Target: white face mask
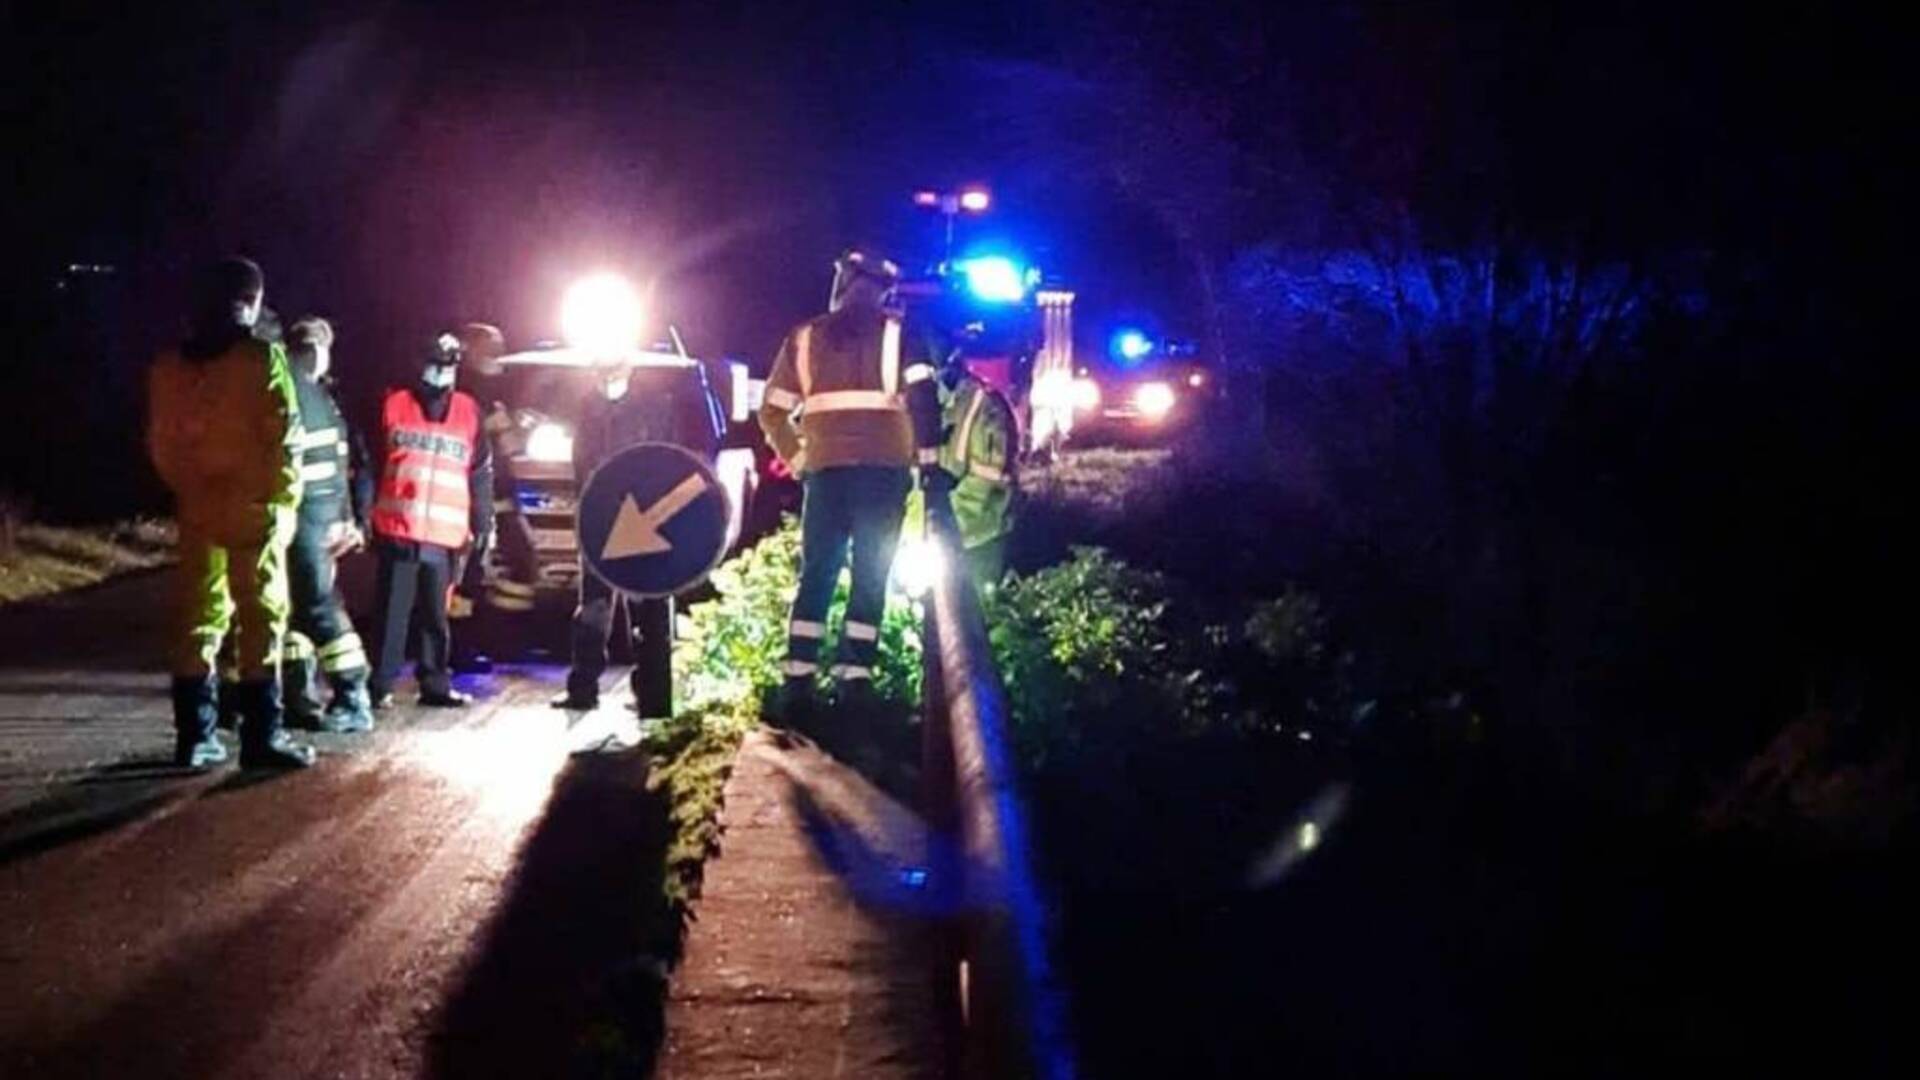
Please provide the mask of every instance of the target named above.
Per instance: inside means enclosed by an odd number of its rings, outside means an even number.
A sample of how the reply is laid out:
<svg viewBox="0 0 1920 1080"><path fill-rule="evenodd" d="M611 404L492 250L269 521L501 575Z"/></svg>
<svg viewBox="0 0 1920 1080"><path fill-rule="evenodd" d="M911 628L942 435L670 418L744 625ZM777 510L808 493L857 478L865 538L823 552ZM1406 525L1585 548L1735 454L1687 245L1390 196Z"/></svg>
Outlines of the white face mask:
<svg viewBox="0 0 1920 1080"><path fill-rule="evenodd" d="M421 381L425 385L436 388L444 389L454 387L457 376L457 367L452 365L441 365L435 364L424 367Z"/></svg>
<svg viewBox="0 0 1920 1080"><path fill-rule="evenodd" d="M629 387L629 379L625 377L607 378L603 383L603 389L607 400L619 400L625 396Z"/></svg>

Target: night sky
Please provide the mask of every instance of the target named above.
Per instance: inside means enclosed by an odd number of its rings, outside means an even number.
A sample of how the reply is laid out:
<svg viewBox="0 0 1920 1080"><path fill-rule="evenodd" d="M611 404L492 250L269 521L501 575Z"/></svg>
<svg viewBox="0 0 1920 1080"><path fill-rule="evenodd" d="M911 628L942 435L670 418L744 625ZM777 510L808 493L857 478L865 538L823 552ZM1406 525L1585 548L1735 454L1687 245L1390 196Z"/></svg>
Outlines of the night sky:
<svg viewBox="0 0 1920 1080"><path fill-rule="evenodd" d="M1885 89L1829 19L1680 6L1362 3L1291 6L1227 2L1111 8L1062 0L961 5L563 2L529 5L480 1L435 9L393 4L10 5L10 169L5 179L17 234L7 271L19 300L72 260L119 266L134 337L170 334L179 277L199 256L244 249L266 264L271 300L290 314L316 308L342 323L342 362L397 367L385 354L449 319L489 318L519 343L552 333L559 290L578 272L607 265L660 281L659 305L701 353L734 352L763 362L785 327L822 303L830 257L847 242L875 242L913 264L929 256L937 225L907 203L915 186L984 181L1001 201L977 237L1004 239L1078 287L1089 324L1137 311L1190 331L1193 287L1162 221L1122 176L1130 167L1059 140L1099 123L1131 124L1123 102L1141 89L1186 101L1233 146L1231 163L1149 124L1137 125L1138 168L1147 175L1224 169L1242 198L1226 229L1323 244L1352 181L1404 185L1420 200L1504 199L1526 228L1557 229L1575 216L1596 237L1655 235L1671 247L1769 244L1837 231L1823 209L1891 182L1873 161L1890 153L1863 119Z"/></svg>

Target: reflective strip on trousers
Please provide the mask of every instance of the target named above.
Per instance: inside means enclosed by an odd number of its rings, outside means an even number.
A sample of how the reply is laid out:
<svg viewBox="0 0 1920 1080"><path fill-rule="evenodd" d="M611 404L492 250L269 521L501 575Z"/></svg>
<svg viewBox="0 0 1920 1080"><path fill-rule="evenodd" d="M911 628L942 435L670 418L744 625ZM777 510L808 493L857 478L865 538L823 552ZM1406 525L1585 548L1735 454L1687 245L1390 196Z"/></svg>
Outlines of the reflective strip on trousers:
<svg viewBox="0 0 1920 1080"><path fill-rule="evenodd" d="M362 640L356 632L349 632L342 635L319 650L319 662L322 670L329 674L366 669L369 665Z"/></svg>
<svg viewBox="0 0 1920 1080"><path fill-rule="evenodd" d="M339 466L334 460L313 464L305 464L301 466L300 471L302 482L313 483L334 479L339 475Z"/></svg>
<svg viewBox="0 0 1920 1080"><path fill-rule="evenodd" d="M781 673L787 677L802 677L816 674L819 670L818 664L811 661L788 659L781 664Z"/></svg>
<svg viewBox="0 0 1920 1080"><path fill-rule="evenodd" d="M792 391L782 388L769 387L765 392L765 400L777 408L790 412L798 408L801 403L801 397Z"/></svg>
<svg viewBox="0 0 1920 1080"><path fill-rule="evenodd" d="M922 448L917 451L917 462L922 465L933 465L939 463L940 453L939 448Z"/></svg>
<svg viewBox="0 0 1920 1080"><path fill-rule="evenodd" d="M826 629L825 625L816 621L795 619L790 621L788 631L790 636L798 638L820 639L825 636Z"/></svg>
<svg viewBox="0 0 1920 1080"><path fill-rule="evenodd" d="M910 385L932 378L935 374L935 370L932 365L924 363L917 363L906 368L905 373L906 382Z"/></svg>
<svg viewBox="0 0 1920 1080"><path fill-rule="evenodd" d="M340 428L329 427L303 431L295 440L295 448L303 451L322 448L342 441Z"/></svg>
<svg viewBox="0 0 1920 1080"><path fill-rule="evenodd" d="M872 669L864 665L848 664L836 664L829 672L834 678L844 681L850 681L871 680L873 675Z"/></svg>
<svg viewBox="0 0 1920 1080"><path fill-rule="evenodd" d="M905 407L897 396L882 391L862 390L847 390L843 391L830 391L808 396L804 402L806 411L811 414L828 412L861 410L874 411L900 411Z"/></svg>
<svg viewBox="0 0 1920 1080"><path fill-rule="evenodd" d="M849 620L844 623L844 633L847 639L854 641L877 641L879 636L879 627L866 623Z"/></svg>

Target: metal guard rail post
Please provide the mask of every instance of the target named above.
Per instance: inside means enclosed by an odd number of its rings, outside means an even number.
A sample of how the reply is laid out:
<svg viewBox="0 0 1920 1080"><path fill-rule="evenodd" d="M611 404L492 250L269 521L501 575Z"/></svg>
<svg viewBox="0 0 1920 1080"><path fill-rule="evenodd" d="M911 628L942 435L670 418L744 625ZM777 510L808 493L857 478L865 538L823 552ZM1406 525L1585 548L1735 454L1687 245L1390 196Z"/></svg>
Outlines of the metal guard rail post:
<svg viewBox="0 0 1920 1080"><path fill-rule="evenodd" d="M930 820L948 838L948 873L958 878L961 916L943 990L960 1018L957 1046L949 1048L948 1069L966 1077L1068 1080L1076 1075L1063 997L1052 959L1050 922L1037 880L1025 810L1018 790L1005 693L993 661L978 593L962 557L958 534L945 493L929 493L928 532L948 555L932 589L923 638L927 705L924 749Z"/></svg>

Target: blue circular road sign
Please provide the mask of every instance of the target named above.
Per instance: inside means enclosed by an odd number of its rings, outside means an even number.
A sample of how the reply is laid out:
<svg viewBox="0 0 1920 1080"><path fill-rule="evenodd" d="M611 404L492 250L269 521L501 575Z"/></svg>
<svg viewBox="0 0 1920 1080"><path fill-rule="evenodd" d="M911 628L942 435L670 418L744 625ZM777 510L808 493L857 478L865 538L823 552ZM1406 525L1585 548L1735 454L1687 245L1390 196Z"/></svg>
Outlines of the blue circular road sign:
<svg viewBox="0 0 1920 1080"><path fill-rule="evenodd" d="M730 515L726 494L711 467L695 453L674 444L648 441L627 448L606 459L588 478L578 497L577 532L584 563L589 571L621 593L642 598L671 596L703 580L724 556Z"/></svg>

